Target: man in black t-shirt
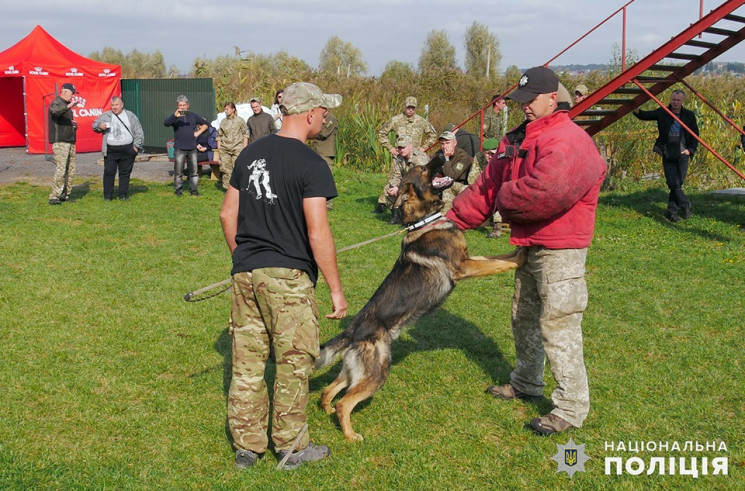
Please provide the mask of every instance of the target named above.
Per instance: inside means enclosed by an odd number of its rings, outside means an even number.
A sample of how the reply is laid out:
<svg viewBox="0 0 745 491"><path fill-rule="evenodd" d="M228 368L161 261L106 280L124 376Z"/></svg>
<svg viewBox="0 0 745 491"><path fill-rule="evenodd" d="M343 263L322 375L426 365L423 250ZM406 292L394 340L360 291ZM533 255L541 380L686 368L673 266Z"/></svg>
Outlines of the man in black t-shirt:
<svg viewBox="0 0 745 491"><path fill-rule="evenodd" d="M339 319L346 315L347 305L342 289L336 259L336 251L327 216L326 201L337 195L332 175L325 161L304 143L321 131L327 111L341 104L341 96L325 94L314 84L294 83L285 89L282 102L283 124L279 133L266 136L244 148L236 161L220 215L223 230L233 258L232 281L232 305L230 331L233 341L233 371L228 400L228 421L236 450L236 466L242 468L252 465L268 448L268 426L271 413L273 446L280 459L284 458L306 422L305 410L308 402L308 381L319 353L318 314L314 293L319 267L330 290L333 312L326 318ZM328 447L313 444L306 432L299 440L296 452L289 456L284 468L295 468L304 462L322 459L330 454ZM271 412L264 375L271 347L274 352L277 368Z"/></svg>

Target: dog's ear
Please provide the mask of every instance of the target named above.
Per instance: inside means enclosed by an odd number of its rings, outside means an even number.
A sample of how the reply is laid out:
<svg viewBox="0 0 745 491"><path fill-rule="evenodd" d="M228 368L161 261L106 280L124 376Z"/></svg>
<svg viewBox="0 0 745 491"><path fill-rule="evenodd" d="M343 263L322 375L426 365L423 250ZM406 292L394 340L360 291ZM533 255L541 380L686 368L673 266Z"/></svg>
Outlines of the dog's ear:
<svg viewBox="0 0 745 491"><path fill-rule="evenodd" d="M404 182L400 186L398 194L393 206L393 209L400 208L403 204L410 196L410 194L414 194L413 188L412 184L408 182Z"/></svg>

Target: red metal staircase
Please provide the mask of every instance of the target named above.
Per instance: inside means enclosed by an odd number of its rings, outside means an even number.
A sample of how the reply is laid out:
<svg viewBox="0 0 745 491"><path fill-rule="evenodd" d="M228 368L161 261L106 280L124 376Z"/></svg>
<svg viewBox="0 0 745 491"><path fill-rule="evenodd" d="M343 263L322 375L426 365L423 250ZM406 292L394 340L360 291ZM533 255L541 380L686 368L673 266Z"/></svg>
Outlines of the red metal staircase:
<svg viewBox="0 0 745 491"><path fill-rule="evenodd" d="M745 18L731 13L744 4L745 0L729 0L724 3L671 39L666 43L621 73L571 109L570 116L592 136L634 110L650 99L650 94L655 96L719 56L745 39ZM706 36L706 40L701 40L702 36ZM592 108L598 104L601 108Z"/></svg>

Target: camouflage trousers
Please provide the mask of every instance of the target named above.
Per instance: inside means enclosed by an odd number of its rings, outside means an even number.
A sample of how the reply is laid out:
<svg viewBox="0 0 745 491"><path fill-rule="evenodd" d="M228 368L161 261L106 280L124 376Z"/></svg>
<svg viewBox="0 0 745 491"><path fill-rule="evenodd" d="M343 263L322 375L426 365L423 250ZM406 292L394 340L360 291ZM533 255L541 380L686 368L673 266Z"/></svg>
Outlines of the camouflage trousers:
<svg viewBox="0 0 745 491"><path fill-rule="evenodd" d="M313 372L315 359L319 353L318 313L314 295L314 287L305 271L285 268L260 268L250 272L234 274L232 278L232 303L230 332L232 337L232 378L228 394L227 415L229 428L236 448L262 453L268 449L268 430L270 406L267 388L264 377L270 349L273 349L276 366L272 404L272 438L275 450L288 450L306 422L306 408L309 397L309 378ZM306 431L297 448L306 448L310 437Z"/></svg>
<svg viewBox="0 0 745 491"><path fill-rule="evenodd" d="M54 162L56 167L49 199L67 199L71 193L73 177L75 172L76 154L75 143L53 143Z"/></svg>
<svg viewBox="0 0 745 491"><path fill-rule="evenodd" d="M544 385L543 379L545 359L548 358L551 370L557 385L552 394L553 413L577 427L581 426L589 411L590 404L588 383L583 354L582 317L588 301L587 286L584 278L587 249L570 249L552 250L538 246L528 247L527 263L516 270L515 279L515 290L512 305L512 326L517 358L516 368L511 374L510 384L521 392L535 396L541 396Z"/></svg>
<svg viewBox="0 0 745 491"><path fill-rule="evenodd" d="M235 162L238 156L244 147L242 146L230 147L221 146L219 150L219 157L222 185L223 189L228 189L230 180L234 167Z"/></svg>
<svg viewBox="0 0 745 491"><path fill-rule="evenodd" d="M451 209L454 198L469 186L467 184L459 182L454 182L451 186L442 191L442 200L444 203L443 209L440 211L444 215Z"/></svg>

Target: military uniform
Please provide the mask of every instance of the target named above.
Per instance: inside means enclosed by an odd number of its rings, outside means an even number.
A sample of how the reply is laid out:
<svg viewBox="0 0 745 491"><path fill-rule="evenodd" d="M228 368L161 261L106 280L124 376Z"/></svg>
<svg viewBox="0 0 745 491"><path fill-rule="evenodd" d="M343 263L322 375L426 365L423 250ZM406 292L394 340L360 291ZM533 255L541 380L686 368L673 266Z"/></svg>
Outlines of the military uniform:
<svg viewBox="0 0 745 491"><path fill-rule="evenodd" d="M507 129L508 109L506 105L501 111L497 114L492 111L485 112L484 114L483 133L484 139L492 138L501 139L504 135Z"/></svg>
<svg viewBox="0 0 745 491"><path fill-rule="evenodd" d="M52 102L49 108L49 141L52 145L54 154L55 170L52 187L49 198L51 204L67 200L72 190L72 184L76 166L76 134L77 124L74 120L73 110L67 106L68 102L58 95ZM78 93L71 84L64 84L63 88L72 87L73 93Z"/></svg>
<svg viewBox="0 0 745 491"><path fill-rule="evenodd" d="M430 160L427 154L413 148L411 155L408 159L400 155L394 157L388 174L387 183L380 195L377 202L391 208L395 201L396 197L389 195L387 191L393 187L398 187L404 174L417 165L426 165Z"/></svg>
<svg viewBox="0 0 745 491"><path fill-rule="evenodd" d="M242 149L244 148L244 139L247 133L247 126L245 121L235 113L233 115L225 118L221 123L218 132L218 137L220 145L219 152L220 169L222 177L222 185L224 189L228 189L235 162Z"/></svg>
<svg viewBox="0 0 745 491"><path fill-rule="evenodd" d="M444 203L442 213L446 213L451 208L453 199L461 192L468 187L469 183L478 176L479 172L473 170L473 160L461 147L456 147L454 153L445 163L441 172L445 176L449 177L454 180L451 185L443 190L442 195L442 199ZM440 150L437 155L444 156ZM475 175L471 174L475 171Z"/></svg>
<svg viewBox="0 0 745 491"><path fill-rule="evenodd" d="M414 148L427 148L435 142L437 135L435 130L431 123L424 118L415 114L410 119L404 114L398 114L382 125L378 132L378 140L383 147L390 151L392 148L389 138L389 134L392 130L397 138L404 135L408 136Z"/></svg>
<svg viewBox="0 0 745 491"><path fill-rule="evenodd" d="M336 154L336 137L338 125L338 119L332 114L328 112L323 126L320 132L312 142L312 147L327 163L332 170Z"/></svg>

